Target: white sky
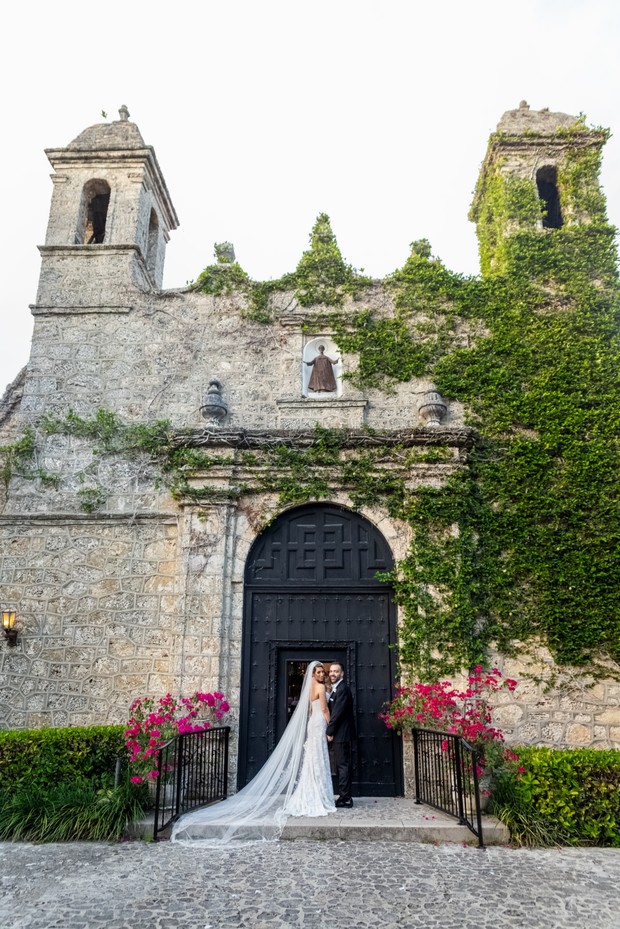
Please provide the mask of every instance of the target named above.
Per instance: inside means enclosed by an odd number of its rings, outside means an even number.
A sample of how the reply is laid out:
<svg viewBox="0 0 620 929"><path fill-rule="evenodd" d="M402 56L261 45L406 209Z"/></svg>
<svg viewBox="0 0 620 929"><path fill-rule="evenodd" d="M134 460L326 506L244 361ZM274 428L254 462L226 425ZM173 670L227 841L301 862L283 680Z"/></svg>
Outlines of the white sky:
<svg viewBox="0 0 620 929"><path fill-rule="evenodd" d="M469 274L478 272L477 243L467 213L487 140L504 111L526 99L533 108L587 115L589 124L607 126L620 135L620 4L615 0L242 0L149 0L54 0L14 0L3 9L0 82L4 95L3 144L0 149L2 287L0 293L0 321L5 384L27 363L39 267L37 245L44 242L52 187L44 147L63 147L88 126L102 121L101 110L116 120L119 105L126 103L147 144L154 146L181 223L168 245L164 285L183 286L213 260L213 242L232 240L240 263L254 279L270 279L296 267L317 213L328 212L345 259L372 276L382 276L405 263L411 240L425 237L449 268ZM602 177L611 223L620 224L620 144L614 136L606 147Z"/></svg>

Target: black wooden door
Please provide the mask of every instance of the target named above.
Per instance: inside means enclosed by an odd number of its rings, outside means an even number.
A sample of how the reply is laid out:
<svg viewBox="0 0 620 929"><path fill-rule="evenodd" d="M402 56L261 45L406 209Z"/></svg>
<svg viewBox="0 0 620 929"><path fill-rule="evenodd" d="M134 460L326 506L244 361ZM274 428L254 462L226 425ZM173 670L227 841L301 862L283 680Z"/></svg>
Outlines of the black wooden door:
<svg viewBox="0 0 620 929"><path fill-rule="evenodd" d="M239 772L239 787L252 778L264 763L282 733L287 716L288 661L341 660L354 695L358 735L355 757L354 790L358 796L393 796L402 794L402 761L399 742L376 717L384 702L391 698L395 669L390 643L395 641L395 614L390 587L377 581L376 573L392 568L392 554L380 533L360 515L333 505L315 505L286 512L254 542L246 568Z"/></svg>

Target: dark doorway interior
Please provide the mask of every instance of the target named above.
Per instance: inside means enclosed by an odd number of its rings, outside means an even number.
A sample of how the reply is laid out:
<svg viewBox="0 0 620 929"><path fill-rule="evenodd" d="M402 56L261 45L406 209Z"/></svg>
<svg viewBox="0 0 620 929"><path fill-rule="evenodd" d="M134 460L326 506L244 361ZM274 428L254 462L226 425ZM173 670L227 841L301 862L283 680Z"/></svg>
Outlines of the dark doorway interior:
<svg viewBox="0 0 620 929"><path fill-rule="evenodd" d="M563 224L563 219L561 210L559 193L557 185L557 171L555 167L549 166L538 169L536 176L536 180L539 197L542 203L543 209L543 228L560 229Z"/></svg>
<svg viewBox="0 0 620 929"><path fill-rule="evenodd" d="M289 720L297 705L305 673L309 663L315 660L322 661L327 671L332 661L339 661L345 669L347 654L346 648L313 648L309 647L293 648L284 646L278 649L277 660L276 701L276 724L275 728L276 742L280 739Z"/></svg>

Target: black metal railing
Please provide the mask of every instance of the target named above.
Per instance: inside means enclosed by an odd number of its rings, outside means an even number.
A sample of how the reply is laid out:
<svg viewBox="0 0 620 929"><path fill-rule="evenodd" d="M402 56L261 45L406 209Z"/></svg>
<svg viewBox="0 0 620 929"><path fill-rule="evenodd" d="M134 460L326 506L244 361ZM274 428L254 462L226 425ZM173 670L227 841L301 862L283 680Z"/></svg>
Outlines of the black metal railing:
<svg viewBox="0 0 620 929"><path fill-rule="evenodd" d="M153 838L157 842L158 835L182 814L199 807L227 798L228 764L228 754L230 727L219 727L177 736L165 744L158 752Z"/></svg>
<svg viewBox="0 0 620 929"><path fill-rule="evenodd" d="M478 775L480 761L479 754L463 737L436 730L413 728L416 803L423 803L454 817L462 824L467 826L477 837L480 848L484 848Z"/></svg>

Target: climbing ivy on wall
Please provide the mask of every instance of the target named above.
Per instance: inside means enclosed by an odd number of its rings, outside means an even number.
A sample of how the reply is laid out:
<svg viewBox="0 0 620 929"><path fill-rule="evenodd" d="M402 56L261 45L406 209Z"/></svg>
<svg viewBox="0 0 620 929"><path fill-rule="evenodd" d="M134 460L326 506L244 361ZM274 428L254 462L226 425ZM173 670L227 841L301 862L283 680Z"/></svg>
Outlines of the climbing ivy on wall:
<svg viewBox="0 0 620 929"><path fill-rule="evenodd" d="M398 568L397 593L405 611L401 653L406 663L430 671L464 658L492 641L505 651L535 636L542 637L560 662L589 663L606 654L620 661L620 471L618 467L620 407L620 304L613 230L606 222L597 180L599 152L587 151L557 175L573 213L587 209L593 222L546 231L537 228L541 208L533 183L496 174L486 178L485 197L477 215L484 277L479 280L452 275L417 242L405 267L388 281L395 297L395 315L372 328L373 345L364 346L362 313L336 336L338 343L360 353L359 378L370 385L392 378L402 380L423 368L444 395L464 403L481 436L471 455L468 477L459 476L441 490L420 490L408 501L404 512L416 536L410 553ZM412 365L392 365L391 349L404 331L406 343L416 347L416 352L404 350ZM458 347L458 330L471 334L471 343Z"/></svg>
<svg viewBox="0 0 620 929"><path fill-rule="evenodd" d="M412 546L391 577L403 619L399 645L401 664L428 678L480 661L491 642L506 651L537 636L544 640L560 662L589 663L606 654L620 661L620 299L613 229L608 225L598 183L599 149L585 147L571 151L558 171L558 186L569 219L590 221L541 231L541 203L531 181L502 175L498 163L482 177L475 214L481 250L482 278L470 278L447 271L425 240L415 242L406 264L383 282L394 303L390 315L374 312L363 300L371 282L344 262L326 215L319 216L297 270L275 281L254 283L237 263L223 260L206 268L193 286L202 293L241 295L247 315L270 321L272 294L291 291L302 306L323 307L316 319L332 331L341 351L359 356L353 379L357 386L390 391L394 384L422 376L432 379L443 395L463 404L478 435L467 465L439 488L409 489L407 475L417 462L442 456L443 448L421 448L368 432L365 442L352 450L350 434L318 429L304 445L275 436L259 448L238 449L216 455L167 423L128 427L103 410L90 422L74 415L47 422L46 428L96 440L102 453L148 454L155 460L174 495L206 503L223 495L274 492L282 505L329 497L333 487L346 487L354 506L383 505L412 529ZM243 478L225 492L191 478L232 461Z"/></svg>
<svg viewBox="0 0 620 929"><path fill-rule="evenodd" d="M33 429L29 428L15 442L0 447L0 485L3 495L7 494L11 478L16 475L25 480L38 480L47 485L54 485L58 482L56 477L38 466L36 459L36 437Z"/></svg>
<svg viewBox="0 0 620 929"><path fill-rule="evenodd" d="M28 429L16 442L0 447L0 479L6 493L13 473L29 476L31 472L31 461L35 448L35 437L32 429Z"/></svg>
<svg viewBox="0 0 620 929"><path fill-rule="evenodd" d="M303 254L295 272L287 274L278 279L266 282L253 282L237 262L224 263L220 260L217 264L210 265L202 272L192 287L200 292L219 295L240 292L246 300L246 315L259 321L267 322L271 320L269 298L276 292L293 292L299 304L305 307L322 304L334 307L341 306L347 296L359 294L371 281L344 261L327 215L322 213L317 218L310 235L310 246Z"/></svg>

